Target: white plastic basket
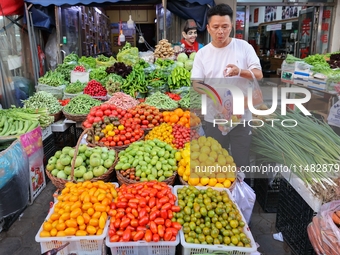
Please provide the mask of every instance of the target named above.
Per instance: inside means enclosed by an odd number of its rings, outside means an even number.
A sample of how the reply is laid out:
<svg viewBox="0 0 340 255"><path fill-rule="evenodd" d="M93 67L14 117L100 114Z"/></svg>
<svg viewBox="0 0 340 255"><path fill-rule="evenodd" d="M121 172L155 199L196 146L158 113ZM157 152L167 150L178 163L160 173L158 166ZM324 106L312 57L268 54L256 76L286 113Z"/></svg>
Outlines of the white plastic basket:
<svg viewBox="0 0 340 255"><path fill-rule="evenodd" d="M42 230L44 224L42 224L35 237L35 241L40 243L41 249L41 253L43 253L54 248L60 247L60 246L65 244L65 243L69 242L70 244L60 251L59 250L58 255L67 255L71 253L74 253L78 255L98 255L102 253L102 247L104 243L104 240L107 234L110 222L109 218L108 218L102 234L97 236L98 235L86 236L76 236L54 237L40 237L39 234ZM47 215L46 221L54 211L55 203ZM114 185L118 188L120 184L113 182ZM54 196L54 203L58 202Z"/></svg>
<svg viewBox="0 0 340 255"><path fill-rule="evenodd" d="M76 236L54 237L40 237L39 234L42 231L43 225L40 228L38 232L35 237L35 241L40 243L41 253L43 253L54 248L60 247L60 246L65 244L65 243L69 242L70 244L60 251L59 250L58 255L67 255L71 253L74 253L78 255L97 255L101 254L102 248L104 241L105 237L106 237L110 221L108 219L107 221L102 234L97 236L98 235L86 236ZM48 215L46 221L54 211L54 205Z"/></svg>
<svg viewBox="0 0 340 255"><path fill-rule="evenodd" d="M182 228L180 231L180 240L182 247L182 255L189 255L196 254L211 253L217 251L222 251L226 254L233 255L249 255L253 252L257 251L257 246L250 230L247 224L246 224L243 229L244 234L250 239L251 243L251 247L239 247L224 245L205 245L188 243L185 241L185 237ZM197 189L206 189L211 188L218 191L226 191L229 197L237 207L242 217L242 221L246 222L239 207L234 200L230 192L227 188L218 188L206 186L196 186ZM186 186L182 185L176 185L174 188L175 195L177 196L177 190ZM178 204L178 200L176 200L176 204Z"/></svg>
<svg viewBox="0 0 340 255"><path fill-rule="evenodd" d="M147 255L151 254L164 255L175 255L176 251L176 247L179 243L180 238L178 233L175 241L170 241L148 242L144 241L128 242L110 242L110 237L107 235L105 242L107 247L109 247L112 255L119 255L123 254L130 255ZM173 194L175 194L172 186L168 185L171 189Z"/></svg>

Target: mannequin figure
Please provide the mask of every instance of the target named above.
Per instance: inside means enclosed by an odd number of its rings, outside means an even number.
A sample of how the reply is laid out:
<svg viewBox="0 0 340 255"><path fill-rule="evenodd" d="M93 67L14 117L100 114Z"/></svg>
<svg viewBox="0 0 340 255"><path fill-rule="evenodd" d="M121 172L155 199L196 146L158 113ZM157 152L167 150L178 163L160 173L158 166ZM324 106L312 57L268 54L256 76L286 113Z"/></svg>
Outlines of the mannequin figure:
<svg viewBox="0 0 340 255"><path fill-rule="evenodd" d="M182 46L185 50L185 52L186 52L190 53L195 51L196 52L204 46L196 41L197 35L197 27L196 22L192 19L190 19L186 21L183 29L182 34L183 37L180 42L181 42Z"/></svg>

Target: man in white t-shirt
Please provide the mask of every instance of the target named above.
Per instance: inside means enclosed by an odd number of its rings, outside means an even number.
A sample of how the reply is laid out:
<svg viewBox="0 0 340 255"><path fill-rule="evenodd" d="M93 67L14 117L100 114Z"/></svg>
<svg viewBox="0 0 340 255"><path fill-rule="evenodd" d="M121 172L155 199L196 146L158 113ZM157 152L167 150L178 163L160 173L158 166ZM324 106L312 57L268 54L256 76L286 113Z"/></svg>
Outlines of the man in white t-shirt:
<svg viewBox="0 0 340 255"><path fill-rule="evenodd" d="M195 57L191 73L194 89L200 81L213 87L224 83L228 80L237 79L245 80L246 79L253 80L252 72L257 80L263 79L260 62L258 57L252 46L246 41L230 37L232 26L233 11L229 5L223 4L219 4L209 9L207 13L207 29L212 39L210 43L198 51ZM226 149L230 149L231 154L237 167L245 166L249 165L249 155L251 140L251 128L247 125L240 124L235 127L226 135L221 132L218 127L213 125L213 121L218 111L216 109L212 100L207 96L207 113L204 117L205 123L205 134L214 138ZM251 113L247 108L242 118L246 120L251 119Z"/></svg>

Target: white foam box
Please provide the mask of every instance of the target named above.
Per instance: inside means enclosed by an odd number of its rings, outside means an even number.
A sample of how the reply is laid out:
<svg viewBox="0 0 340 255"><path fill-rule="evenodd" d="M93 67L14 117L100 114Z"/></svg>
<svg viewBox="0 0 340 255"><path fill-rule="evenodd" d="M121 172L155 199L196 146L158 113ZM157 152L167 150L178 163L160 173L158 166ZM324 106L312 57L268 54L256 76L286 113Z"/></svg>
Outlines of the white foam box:
<svg viewBox="0 0 340 255"><path fill-rule="evenodd" d="M245 226L243 227L243 231L246 236L250 239L251 243L251 247L240 247L224 245L211 245L207 244L207 245L188 243L185 240L184 232L181 228L180 233L180 240L182 247L182 255L189 255L207 253L219 253L237 255L251 255L252 253L257 251L257 246L251 232L241 211L230 192L228 188L218 188L206 186L196 186L196 188L200 190L205 189L211 188L218 191L225 191L236 206L242 217L242 221L245 222ZM185 186L183 185L176 185L174 188L175 195L177 196L177 191ZM178 200L176 200L176 205L178 204Z"/></svg>
<svg viewBox="0 0 340 255"><path fill-rule="evenodd" d="M56 122L51 125L52 129L52 132L63 132L67 130L72 124L73 123L69 123L65 122L65 119L62 119Z"/></svg>
<svg viewBox="0 0 340 255"><path fill-rule="evenodd" d="M73 83L77 81L78 79L81 83L85 83L89 82L89 72L83 72L75 71L71 71L71 83Z"/></svg>
<svg viewBox="0 0 340 255"><path fill-rule="evenodd" d="M303 76L294 74L294 84L298 84L304 86L306 86L307 88L309 80L309 76Z"/></svg>
<svg viewBox="0 0 340 255"><path fill-rule="evenodd" d="M317 198L307 187L305 183L298 177L293 173L292 173L288 167L283 167L284 170L280 172L282 173L281 174L299 194L308 205L312 208L314 212L318 212L322 204L322 203L321 199Z"/></svg>
<svg viewBox="0 0 340 255"><path fill-rule="evenodd" d="M317 79L315 78L311 78L313 79L309 79L307 86L307 87L320 90L325 91L329 90L328 89L328 86L326 80Z"/></svg>
<svg viewBox="0 0 340 255"><path fill-rule="evenodd" d="M52 136L52 125L49 125L49 126L43 129L41 129L42 133L42 140L44 140L50 136L51 134Z"/></svg>

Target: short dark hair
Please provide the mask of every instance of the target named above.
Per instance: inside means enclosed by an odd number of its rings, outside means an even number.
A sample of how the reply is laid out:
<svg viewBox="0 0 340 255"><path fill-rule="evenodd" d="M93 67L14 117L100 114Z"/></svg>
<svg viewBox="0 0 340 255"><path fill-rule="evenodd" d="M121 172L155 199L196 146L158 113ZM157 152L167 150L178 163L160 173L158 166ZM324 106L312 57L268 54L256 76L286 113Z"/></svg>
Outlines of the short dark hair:
<svg viewBox="0 0 340 255"><path fill-rule="evenodd" d="M225 4L219 4L212 7L213 8L208 9L207 14L207 20L209 24L209 22L211 17L216 15L221 16L229 16L232 21L233 17L233 11L231 7L229 5Z"/></svg>

